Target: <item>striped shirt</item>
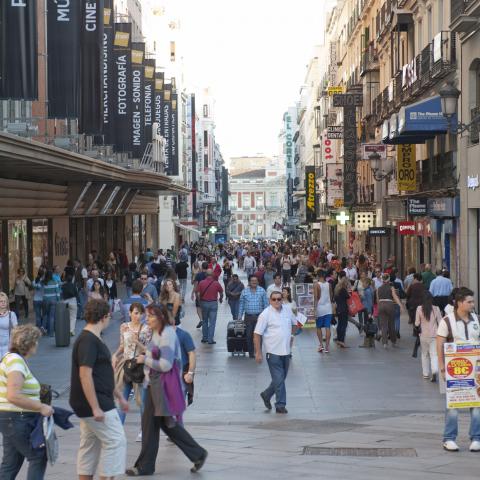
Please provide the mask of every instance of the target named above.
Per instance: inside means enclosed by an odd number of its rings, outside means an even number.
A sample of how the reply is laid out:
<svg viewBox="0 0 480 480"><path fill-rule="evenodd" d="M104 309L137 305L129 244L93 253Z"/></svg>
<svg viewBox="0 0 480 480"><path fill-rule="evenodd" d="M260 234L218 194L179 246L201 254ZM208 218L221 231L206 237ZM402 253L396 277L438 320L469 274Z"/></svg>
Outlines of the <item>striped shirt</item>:
<svg viewBox="0 0 480 480"><path fill-rule="evenodd" d="M19 355L15 353L8 353L2 360L0 364L0 411L6 411L15 412L28 411L7 401L7 375L13 372L20 372L24 378L24 382L20 392L23 395L33 400L40 400L40 385L38 381L33 375L29 369L24 359Z"/></svg>
<svg viewBox="0 0 480 480"><path fill-rule="evenodd" d="M48 300L52 299L55 300L59 300L60 298L60 291L59 284L53 280L50 280L48 283L43 285L43 298L44 300Z"/></svg>

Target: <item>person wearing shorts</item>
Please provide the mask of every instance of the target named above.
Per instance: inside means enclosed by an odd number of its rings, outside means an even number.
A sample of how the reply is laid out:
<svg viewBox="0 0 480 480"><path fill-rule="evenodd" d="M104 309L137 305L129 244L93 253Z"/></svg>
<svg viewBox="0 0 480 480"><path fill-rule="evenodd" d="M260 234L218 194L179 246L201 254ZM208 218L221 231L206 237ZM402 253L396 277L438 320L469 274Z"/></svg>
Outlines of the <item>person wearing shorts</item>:
<svg viewBox="0 0 480 480"><path fill-rule="evenodd" d="M326 281L324 272L320 272L318 276L319 281L314 286L314 297L316 304L316 315L317 319L316 322L317 336L319 343L318 352L323 353L321 352L329 353L330 340L331 336L331 332L330 328L333 317L332 298L332 292L330 284ZM325 348L323 344L323 333L322 329L325 329Z"/></svg>

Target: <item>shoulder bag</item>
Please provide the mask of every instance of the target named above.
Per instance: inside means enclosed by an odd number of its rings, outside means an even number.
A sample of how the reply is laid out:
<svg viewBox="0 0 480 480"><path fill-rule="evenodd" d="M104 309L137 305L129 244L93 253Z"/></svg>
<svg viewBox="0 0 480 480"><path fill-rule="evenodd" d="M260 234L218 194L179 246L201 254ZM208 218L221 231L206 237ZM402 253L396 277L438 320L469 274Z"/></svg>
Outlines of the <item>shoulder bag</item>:
<svg viewBox="0 0 480 480"><path fill-rule="evenodd" d="M138 364L136 359L136 355L137 347L135 347L134 354L133 358L125 360L123 367L123 378L125 383L134 383L139 384L143 383L145 377L143 364ZM140 325L137 335L138 339L142 326L142 325Z"/></svg>

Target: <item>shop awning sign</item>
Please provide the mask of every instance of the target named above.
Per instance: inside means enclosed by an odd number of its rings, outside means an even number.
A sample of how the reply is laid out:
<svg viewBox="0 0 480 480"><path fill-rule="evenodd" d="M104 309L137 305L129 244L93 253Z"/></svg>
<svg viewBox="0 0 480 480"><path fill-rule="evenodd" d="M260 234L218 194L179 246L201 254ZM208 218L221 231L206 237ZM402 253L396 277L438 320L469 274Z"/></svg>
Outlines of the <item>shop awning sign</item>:
<svg viewBox="0 0 480 480"><path fill-rule="evenodd" d="M374 237L384 237L389 235L389 228L385 227L370 227L368 230L368 235Z"/></svg>
<svg viewBox="0 0 480 480"><path fill-rule="evenodd" d="M411 192L416 191L416 146L413 144L402 144L397 146L397 182L399 191Z"/></svg>
<svg viewBox="0 0 480 480"><path fill-rule="evenodd" d="M398 233L401 235L415 235L416 233L416 225L414 221L403 221L397 223Z"/></svg>
<svg viewBox="0 0 480 480"><path fill-rule="evenodd" d="M413 198L408 200L407 204L408 208L408 214L414 216L424 216L428 215L428 198Z"/></svg>

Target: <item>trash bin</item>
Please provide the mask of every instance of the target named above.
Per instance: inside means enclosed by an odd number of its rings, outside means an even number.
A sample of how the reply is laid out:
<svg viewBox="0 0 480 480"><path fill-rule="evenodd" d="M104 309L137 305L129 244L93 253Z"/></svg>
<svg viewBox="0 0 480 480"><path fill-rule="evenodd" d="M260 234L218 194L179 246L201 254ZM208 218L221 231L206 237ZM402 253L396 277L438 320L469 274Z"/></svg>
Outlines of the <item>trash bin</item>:
<svg viewBox="0 0 480 480"><path fill-rule="evenodd" d="M70 345L70 323L68 307L67 303L61 302L57 302L55 312L55 341L56 347L66 347Z"/></svg>

